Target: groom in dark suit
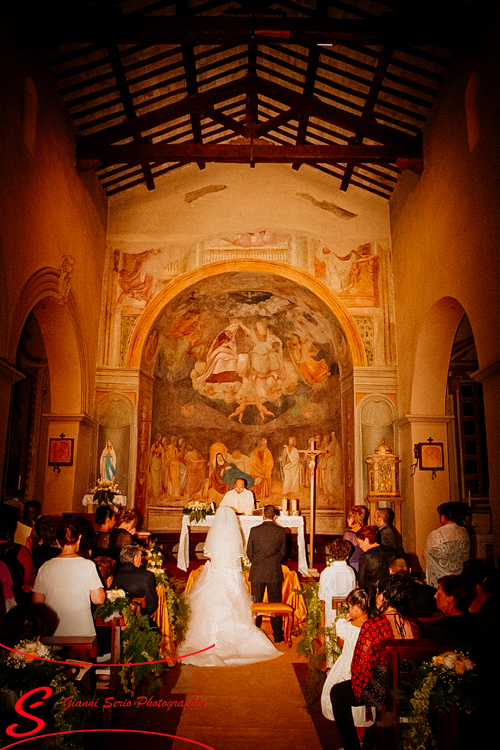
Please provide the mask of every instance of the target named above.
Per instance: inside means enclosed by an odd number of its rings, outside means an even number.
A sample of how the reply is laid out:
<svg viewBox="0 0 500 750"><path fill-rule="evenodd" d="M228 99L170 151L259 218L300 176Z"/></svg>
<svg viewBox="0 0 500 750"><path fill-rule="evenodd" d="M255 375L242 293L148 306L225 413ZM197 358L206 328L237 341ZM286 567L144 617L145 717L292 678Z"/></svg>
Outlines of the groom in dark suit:
<svg viewBox="0 0 500 750"><path fill-rule="evenodd" d="M282 601L282 587L283 575L281 565L281 559L286 555L286 535L285 530L274 522L276 511L274 505L265 505L264 510L264 522L250 530L247 547L247 555L251 563L249 578L251 585L251 593L255 602L262 602L267 586L268 598L269 603ZM282 617L271 617L271 623L275 642L282 642L284 638L283 634ZM257 617L256 623L257 627L261 626L262 617Z"/></svg>

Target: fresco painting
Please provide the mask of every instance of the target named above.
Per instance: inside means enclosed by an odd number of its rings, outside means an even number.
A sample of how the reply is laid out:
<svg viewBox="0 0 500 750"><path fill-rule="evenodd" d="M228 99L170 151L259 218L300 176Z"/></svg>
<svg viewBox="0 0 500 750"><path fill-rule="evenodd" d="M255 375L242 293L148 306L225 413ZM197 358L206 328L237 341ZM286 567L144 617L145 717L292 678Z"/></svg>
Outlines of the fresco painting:
<svg viewBox="0 0 500 750"><path fill-rule="evenodd" d="M284 495L299 499L301 510L309 506L309 478L304 451L312 437L323 451L318 460L318 508L342 510L344 504L341 388L339 379L351 368L348 344L336 318L324 303L299 284L268 274L241 273L207 279L182 292L166 306L150 331L151 346L145 354L145 369L154 374L147 499L151 506L180 507L196 497L218 502L237 477L243 477L261 505L268 501L280 503Z"/></svg>

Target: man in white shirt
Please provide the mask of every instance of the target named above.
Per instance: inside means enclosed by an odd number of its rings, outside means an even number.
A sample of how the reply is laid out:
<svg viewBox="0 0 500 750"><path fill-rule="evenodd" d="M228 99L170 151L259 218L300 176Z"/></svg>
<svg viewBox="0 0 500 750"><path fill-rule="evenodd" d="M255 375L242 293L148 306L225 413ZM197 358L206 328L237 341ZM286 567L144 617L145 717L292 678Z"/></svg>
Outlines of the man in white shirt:
<svg viewBox="0 0 500 750"><path fill-rule="evenodd" d="M252 492L246 488L246 484L244 479L238 478L235 482L233 489L228 491L224 496L218 507L225 506L231 507L237 513L247 515L252 515L254 508L254 497Z"/></svg>
<svg viewBox="0 0 500 750"><path fill-rule="evenodd" d="M440 578L450 575L460 575L462 571L464 562L469 559L470 551L470 540L467 530L455 522L456 515L461 509L461 504L446 502L437 507L440 520L440 527L429 534L427 538L425 551L426 573L426 583L436 589Z"/></svg>

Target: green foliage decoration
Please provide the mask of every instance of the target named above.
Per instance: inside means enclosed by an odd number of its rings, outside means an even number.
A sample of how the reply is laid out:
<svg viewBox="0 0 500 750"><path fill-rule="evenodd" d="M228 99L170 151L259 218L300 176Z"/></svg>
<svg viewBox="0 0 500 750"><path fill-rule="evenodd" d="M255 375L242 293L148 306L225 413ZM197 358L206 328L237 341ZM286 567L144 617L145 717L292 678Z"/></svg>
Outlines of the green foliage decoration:
<svg viewBox="0 0 500 750"><path fill-rule="evenodd" d="M146 678L150 678L149 690L152 691L160 682L160 676L165 668L163 663L146 663L157 661L159 657L161 635L149 616L139 614L129 598L123 590L108 590L106 602L96 608L94 612L94 617L104 620L117 616L124 618L125 626L121 638L121 662L120 677L124 691L131 694L135 693L136 689Z"/></svg>
<svg viewBox="0 0 500 750"><path fill-rule="evenodd" d="M433 714L441 715L449 711L452 706L456 706L459 711L470 713L479 707L478 677L474 670L475 664L462 652L448 651L419 666L411 685L407 685L397 694L400 699L409 703L410 710L403 728L402 750L436 750L437 740L430 720Z"/></svg>
<svg viewBox="0 0 500 750"><path fill-rule="evenodd" d="M57 750L82 750L85 746L85 734L66 734L84 728L90 711L89 698L80 692L73 679L78 670L67 665L61 665L61 649L54 646L48 647L37 641L22 641L14 647L16 653L11 652L0 660L0 686L3 690L24 693L36 688L48 686L52 689L52 695L45 706L50 712L48 728L60 733L52 739L52 749ZM72 697L71 706L65 706L65 701Z"/></svg>

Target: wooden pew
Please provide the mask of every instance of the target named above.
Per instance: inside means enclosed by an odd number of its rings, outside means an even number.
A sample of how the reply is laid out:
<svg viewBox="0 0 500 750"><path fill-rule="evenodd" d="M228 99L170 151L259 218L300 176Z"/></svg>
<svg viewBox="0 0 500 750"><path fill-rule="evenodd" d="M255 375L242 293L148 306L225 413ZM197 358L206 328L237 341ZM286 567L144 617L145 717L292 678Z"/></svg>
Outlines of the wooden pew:
<svg viewBox="0 0 500 750"><path fill-rule="evenodd" d="M448 650L468 650L458 644L453 645L436 642L429 639L386 639L381 643L385 648L387 659L387 697L386 710L377 714L377 727L378 737L377 750L399 750L402 736L402 719L400 711L400 701L393 693L401 688L400 666L402 661L412 661L420 664L431 659L435 655L441 654ZM441 717L439 743L440 750L460 750L460 740L458 711L456 707L452 707L451 711Z"/></svg>

